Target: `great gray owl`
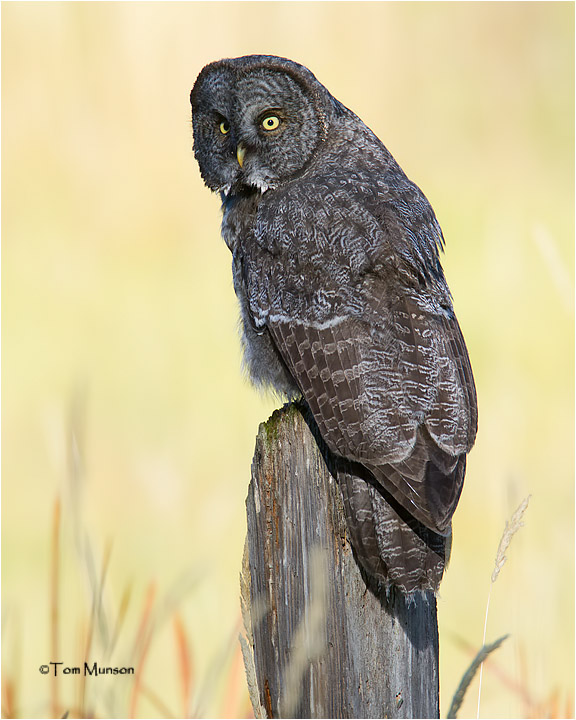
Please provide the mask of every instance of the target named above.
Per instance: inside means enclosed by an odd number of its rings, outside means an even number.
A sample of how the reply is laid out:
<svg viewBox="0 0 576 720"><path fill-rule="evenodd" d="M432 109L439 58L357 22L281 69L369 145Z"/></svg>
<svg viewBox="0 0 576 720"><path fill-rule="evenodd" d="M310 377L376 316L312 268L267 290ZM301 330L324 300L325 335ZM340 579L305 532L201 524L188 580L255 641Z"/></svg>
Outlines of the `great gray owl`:
<svg viewBox="0 0 576 720"><path fill-rule="evenodd" d="M433 210L420 189L408 179L384 145L358 117L334 98L306 67L280 57L257 55L217 61L202 69L191 92L194 151L205 185L222 196L222 235L232 254L234 288L241 308L245 362L252 380L291 397L303 397L330 452L343 460L338 474L352 546L366 573L388 589L392 584L405 593L438 588L451 543L451 520L463 487L467 454L473 445L477 424L476 392L469 359L439 258L444 239Z"/></svg>

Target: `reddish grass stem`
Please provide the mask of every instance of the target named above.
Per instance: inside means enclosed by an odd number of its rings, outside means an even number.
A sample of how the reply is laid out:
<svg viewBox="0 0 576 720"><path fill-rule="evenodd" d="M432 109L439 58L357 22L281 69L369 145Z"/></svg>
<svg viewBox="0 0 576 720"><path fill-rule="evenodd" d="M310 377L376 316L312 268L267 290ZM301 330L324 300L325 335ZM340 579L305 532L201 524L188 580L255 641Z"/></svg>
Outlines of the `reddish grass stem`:
<svg viewBox="0 0 576 720"><path fill-rule="evenodd" d="M181 684L182 698L182 716L187 717L190 707L193 676L193 669L191 655L190 646L184 624L179 614L175 612L173 620L173 624L178 656L178 664Z"/></svg>
<svg viewBox="0 0 576 720"><path fill-rule="evenodd" d="M144 608L136 639L136 645L137 653L135 653L136 661L136 665L135 678L131 697L129 718L135 718L138 699L141 691L144 664L149 648L152 634L150 629L152 612L155 596L155 586L153 582L149 585Z"/></svg>

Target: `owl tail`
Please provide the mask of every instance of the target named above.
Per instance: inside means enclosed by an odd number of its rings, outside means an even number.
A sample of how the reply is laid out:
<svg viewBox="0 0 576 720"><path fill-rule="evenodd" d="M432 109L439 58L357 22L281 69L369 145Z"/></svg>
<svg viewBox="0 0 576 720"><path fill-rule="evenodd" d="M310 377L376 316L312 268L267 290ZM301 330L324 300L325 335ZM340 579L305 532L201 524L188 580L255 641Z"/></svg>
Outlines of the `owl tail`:
<svg viewBox="0 0 576 720"><path fill-rule="evenodd" d="M363 468L342 463L336 473L343 497L345 514L352 547L358 562L374 585L387 591L393 585L408 595L418 590L428 590L437 591L449 556L451 541L451 534L444 536L437 534L417 521L388 494Z"/></svg>

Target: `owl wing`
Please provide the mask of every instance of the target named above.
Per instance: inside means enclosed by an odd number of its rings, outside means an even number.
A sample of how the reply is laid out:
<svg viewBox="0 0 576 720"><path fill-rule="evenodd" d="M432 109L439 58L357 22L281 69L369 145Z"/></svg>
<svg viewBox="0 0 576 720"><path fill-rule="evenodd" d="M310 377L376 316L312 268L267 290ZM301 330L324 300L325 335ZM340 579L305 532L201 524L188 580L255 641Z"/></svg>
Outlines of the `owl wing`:
<svg viewBox="0 0 576 720"><path fill-rule="evenodd" d="M384 222L354 203L340 204L333 216L306 206L306 191L295 204L281 197L282 213L274 212L276 227L267 222L265 213L248 261L250 268L246 278L249 300L256 324L266 325L287 367L299 387L330 450L369 469L376 481L410 514L433 531L446 534L462 488L466 454L473 443L476 430L476 394L468 355L441 270L439 277L418 266L418 257L410 261L409 237L391 237L391 233L402 233L402 226L392 221L396 209L392 205ZM438 232L436 225L425 232ZM278 216L285 227L278 227Z"/></svg>

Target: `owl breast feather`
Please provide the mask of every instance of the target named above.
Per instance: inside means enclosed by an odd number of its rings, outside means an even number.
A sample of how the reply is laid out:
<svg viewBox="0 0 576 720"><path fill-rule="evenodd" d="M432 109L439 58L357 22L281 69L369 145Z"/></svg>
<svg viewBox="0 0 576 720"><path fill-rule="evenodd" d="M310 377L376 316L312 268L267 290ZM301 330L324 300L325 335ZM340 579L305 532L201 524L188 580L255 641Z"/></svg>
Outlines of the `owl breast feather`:
<svg viewBox="0 0 576 720"><path fill-rule="evenodd" d="M246 255L252 232L252 227L255 221L258 195L252 195L228 198L223 205L222 236L233 255L232 268L234 289L238 299L240 311L241 336L243 353L243 369L253 384L259 388L272 390L291 399L297 398L301 394L296 383L287 368L265 324L257 322L250 307L247 291L246 270L248 261Z"/></svg>

